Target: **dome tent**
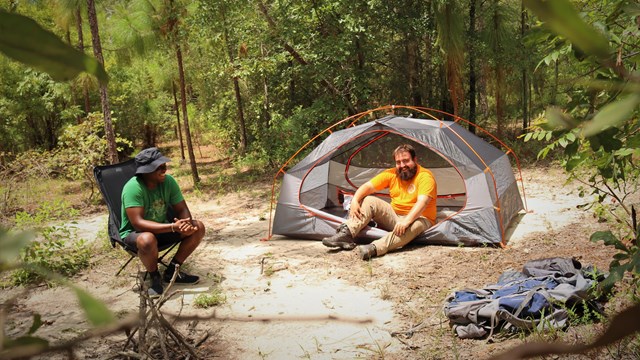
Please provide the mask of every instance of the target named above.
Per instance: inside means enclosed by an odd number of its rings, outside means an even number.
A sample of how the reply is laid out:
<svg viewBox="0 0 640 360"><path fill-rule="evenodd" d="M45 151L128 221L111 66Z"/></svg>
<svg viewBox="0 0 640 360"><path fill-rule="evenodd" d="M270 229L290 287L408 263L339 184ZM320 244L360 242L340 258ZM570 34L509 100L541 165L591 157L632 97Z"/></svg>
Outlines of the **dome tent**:
<svg viewBox="0 0 640 360"><path fill-rule="evenodd" d="M359 125L354 124L365 115L380 109L372 110L344 120L334 126L353 119L349 127L332 133L304 158L284 174L270 234L277 234L295 238L320 239L332 235L348 215L344 203L356 189L381 171L395 166L392 156L393 151L399 144L408 143L416 148L417 163L433 172L438 188L438 222L414 241L426 243L457 245L506 244L505 229L524 206L508 156L512 151L504 152L459 125L457 121L438 120L432 113L437 110L421 108L405 107L427 115L433 119L412 118L391 115ZM387 231L369 225L357 236L374 239L385 235ZM388 200L388 193L373 194Z"/></svg>

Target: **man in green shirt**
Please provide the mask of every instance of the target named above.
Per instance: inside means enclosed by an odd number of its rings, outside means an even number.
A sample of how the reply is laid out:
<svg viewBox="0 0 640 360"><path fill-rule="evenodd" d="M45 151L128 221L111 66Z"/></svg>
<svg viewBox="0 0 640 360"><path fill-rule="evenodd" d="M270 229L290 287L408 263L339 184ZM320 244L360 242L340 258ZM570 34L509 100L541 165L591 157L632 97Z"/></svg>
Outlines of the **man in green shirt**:
<svg viewBox="0 0 640 360"><path fill-rule="evenodd" d="M164 290L161 277L158 270L158 245L181 241L177 251L163 275L164 281L169 282L174 274L176 265L182 265L186 259L196 248L204 237L205 231L204 225L201 221L193 219L176 180L171 175L166 174L168 158L164 157L156 147L145 149L135 156L135 161L137 166L136 175L125 184L122 193L122 223L120 229L121 238L128 244L135 246L138 250L138 256L149 274L151 281L149 294L153 296L161 295ZM193 284L199 282L199 276L190 275L180 271L175 279L177 283ZM169 213L175 214L173 219L167 219Z"/></svg>

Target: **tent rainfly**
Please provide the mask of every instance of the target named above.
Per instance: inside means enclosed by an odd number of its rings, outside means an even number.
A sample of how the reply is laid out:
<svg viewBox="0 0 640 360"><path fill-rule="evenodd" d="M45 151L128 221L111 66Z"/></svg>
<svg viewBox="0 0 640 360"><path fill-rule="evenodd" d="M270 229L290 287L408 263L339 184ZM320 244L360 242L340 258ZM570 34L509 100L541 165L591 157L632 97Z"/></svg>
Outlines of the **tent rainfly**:
<svg viewBox="0 0 640 360"><path fill-rule="evenodd" d="M349 127L332 133L303 159L284 174L276 207L271 234L304 239L321 239L335 233L336 228L348 218L345 203L358 187L385 169L395 167L391 153L399 144L408 143L415 146L418 164L431 170L437 182L438 194L437 204L438 216L437 223L418 237L415 241L430 244L465 245L469 246L487 244L506 245L505 231L511 222L523 208L523 203L508 155L511 151L504 152L452 121L392 116L387 116L377 120ZM357 236L372 239L381 237L388 232L371 224ZM378 193L374 195L388 200L388 193Z"/></svg>

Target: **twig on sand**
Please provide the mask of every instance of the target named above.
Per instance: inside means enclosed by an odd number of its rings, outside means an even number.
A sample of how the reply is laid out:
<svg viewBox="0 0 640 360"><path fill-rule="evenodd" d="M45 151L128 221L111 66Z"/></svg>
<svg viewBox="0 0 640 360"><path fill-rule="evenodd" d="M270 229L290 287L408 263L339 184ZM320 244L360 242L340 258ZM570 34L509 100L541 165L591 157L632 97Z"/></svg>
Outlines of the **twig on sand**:
<svg viewBox="0 0 640 360"><path fill-rule="evenodd" d="M332 321L360 324L368 324L373 322L373 318L352 318L333 315L303 316L250 316L246 317L230 316L219 316L214 312L213 314L206 316L200 316L196 315L192 316L180 316L180 321L199 320L197 321L206 320L231 321L238 322L273 322L277 321L296 322ZM178 317L175 315L167 314L167 316Z"/></svg>

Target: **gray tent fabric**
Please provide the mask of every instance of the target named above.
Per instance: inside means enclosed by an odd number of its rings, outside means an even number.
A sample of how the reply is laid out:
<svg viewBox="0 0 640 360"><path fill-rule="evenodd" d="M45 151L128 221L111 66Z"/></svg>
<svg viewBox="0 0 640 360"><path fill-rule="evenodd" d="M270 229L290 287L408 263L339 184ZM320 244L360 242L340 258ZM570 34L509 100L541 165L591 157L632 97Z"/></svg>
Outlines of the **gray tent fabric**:
<svg viewBox="0 0 640 360"><path fill-rule="evenodd" d="M295 238L318 240L334 234L337 227L346 220L347 212L342 206L343 196L355 193L358 187L382 171L395 166L392 156L393 150L402 143L409 143L415 147L419 164L433 172L438 188L438 222L415 240L422 243L452 245L506 244L505 231L524 206L509 158L507 154L453 121L423 119L394 116L387 116L376 120L333 132L305 157L284 174L276 206L272 233ZM357 237L376 239L386 234L385 230L367 227ZM388 201L388 194L381 193L376 195Z"/></svg>

